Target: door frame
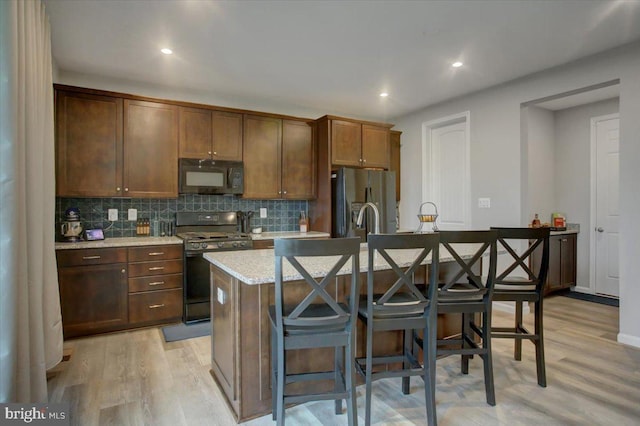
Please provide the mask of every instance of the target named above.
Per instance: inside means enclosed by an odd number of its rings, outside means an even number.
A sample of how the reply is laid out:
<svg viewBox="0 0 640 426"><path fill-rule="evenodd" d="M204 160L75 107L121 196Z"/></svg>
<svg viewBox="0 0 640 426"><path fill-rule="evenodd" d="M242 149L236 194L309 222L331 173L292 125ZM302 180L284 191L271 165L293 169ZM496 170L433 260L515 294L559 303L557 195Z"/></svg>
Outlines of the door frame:
<svg viewBox="0 0 640 426"><path fill-rule="evenodd" d="M435 192L434 168L432 162L434 161L432 153L433 149L432 142L432 134L435 129L445 126L461 123L465 123L465 141L466 161L465 168L467 172L466 181L466 190L464 196L467 202L464 214L464 219L466 226L471 226L471 185L470 154L470 111L465 111L460 113L454 114L422 123L422 199L421 203L428 201L434 201L438 206L438 200L433 200L432 196ZM429 182L428 186L425 182Z"/></svg>
<svg viewBox="0 0 640 426"><path fill-rule="evenodd" d="M590 198L590 228L589 232L590 240L590 257L589 280L589 293L596 294L596 242L597 212L597 129L596 127L598 122L617 118L619 121L620 117L620 112L616 113L593 117L590 120ZM578 289L577 285L574 289Z"/></svg>

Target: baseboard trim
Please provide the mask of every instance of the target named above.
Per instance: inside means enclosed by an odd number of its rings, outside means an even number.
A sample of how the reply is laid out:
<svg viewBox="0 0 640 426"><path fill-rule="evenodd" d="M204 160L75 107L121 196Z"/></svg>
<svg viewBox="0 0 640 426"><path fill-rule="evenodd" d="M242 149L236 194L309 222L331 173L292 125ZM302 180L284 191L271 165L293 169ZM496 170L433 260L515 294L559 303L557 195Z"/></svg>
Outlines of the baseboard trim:
<svg viewBox="0 0 640 426"><path fill-rule="evenodd" d="M617 337L617 341L622 344L635 347L636 348L640 348L640 337L630 335L621 333L618 333Z"/></svg>

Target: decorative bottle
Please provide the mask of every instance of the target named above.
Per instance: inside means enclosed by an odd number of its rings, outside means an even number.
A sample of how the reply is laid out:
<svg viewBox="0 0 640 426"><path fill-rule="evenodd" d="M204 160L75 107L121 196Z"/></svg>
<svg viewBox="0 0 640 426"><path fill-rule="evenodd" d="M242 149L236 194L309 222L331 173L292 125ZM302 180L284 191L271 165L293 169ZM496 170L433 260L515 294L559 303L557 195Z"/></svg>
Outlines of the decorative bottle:
<svg viewBox="0 0 640 426"><path fill-rule="evenodd" d="M300 229L300 233L306 233L308 228L308 224L305 212L303 211L302 210L300 214L299 225Z"/></svg>

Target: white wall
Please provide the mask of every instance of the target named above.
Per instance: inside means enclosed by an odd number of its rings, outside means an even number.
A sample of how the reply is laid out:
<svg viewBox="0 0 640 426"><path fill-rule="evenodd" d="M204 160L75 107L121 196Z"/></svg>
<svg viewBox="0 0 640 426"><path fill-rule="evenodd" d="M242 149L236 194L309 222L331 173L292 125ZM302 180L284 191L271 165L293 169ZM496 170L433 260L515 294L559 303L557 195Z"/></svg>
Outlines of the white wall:
<svg viewBox="0 0 640 426"><path fill-rule="evenodd" d="M591 118L619 112L619 102L617 98L558 111L554 114L555 118L555 168L556 172L555 197L556 210L565 213L569 222L580 224L581 229L577 243L577 286L588 289L590 284L590 243L592 235L591 224L591 183L590 179L591 167Z"/></svg>
<svg viewBox="0 0 640 426"><path fill-rule="evenodd" d="M522 103L620 78L621 157L620 170L621 211L620 268L620 290L621 296L619 341L640 347L640 309L635 308L640 301L640 283L636 278L635 264L640 256L640 223L637 219L640 208L640 199L637 195L637 184L640 180L640 169L637 165L640 157L640 43L634 43L608 52L467 96L450 100L394 120L397 129L402 131L402 198L400 206L400 227L411 228L418 224L414 214L422 201L421 123L470 110L472 227L485 228L492 225L522 225L526 223L521 208L521 122L520 109ZM477 197L491 197L491 209L477 209Z"/></svg>
<svg viewBox="0 0 640 426"><path fill-rule="evenodd" d="M527 121L526 129L527 137L528 180L526 183L528 192L527 196L528 206L523 206L523 210L527 213L526 218L529 223L537 212L542 223L549 222L551 213L557 211L555 194L556 182L556 168L554 160L555 152L555 139L554 112L534 106L526 107Z"/></svg>

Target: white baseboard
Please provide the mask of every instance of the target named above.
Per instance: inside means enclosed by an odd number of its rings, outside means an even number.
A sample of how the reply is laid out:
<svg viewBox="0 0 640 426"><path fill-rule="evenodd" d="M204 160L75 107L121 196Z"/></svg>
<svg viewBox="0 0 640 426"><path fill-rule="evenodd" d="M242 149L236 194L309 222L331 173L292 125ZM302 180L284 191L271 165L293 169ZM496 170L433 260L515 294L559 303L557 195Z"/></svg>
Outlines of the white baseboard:
<svg viewBox="0 0 640 426"><path fill-rule="evenodd" d="M575 286L571 288L571 291L577 292L579 293L595 295L596 294L591 288L582 287Z"/></svg>
<svg viewBox="0 0 640 426"><path fill-rule="evenodd" d="M515 313L515 302L499 301L501 302L493 302L492 309L504 312ZM523 307L523 314L530 314L529 304L524 302Z"/></svg>
<svg viewBox="0 0 640 426"><path fill-rule="evenodd" d="M621 333L618 333L617 338L617 340L619 343L638 348L640 348L640 337L625 334Z"/></svg>

